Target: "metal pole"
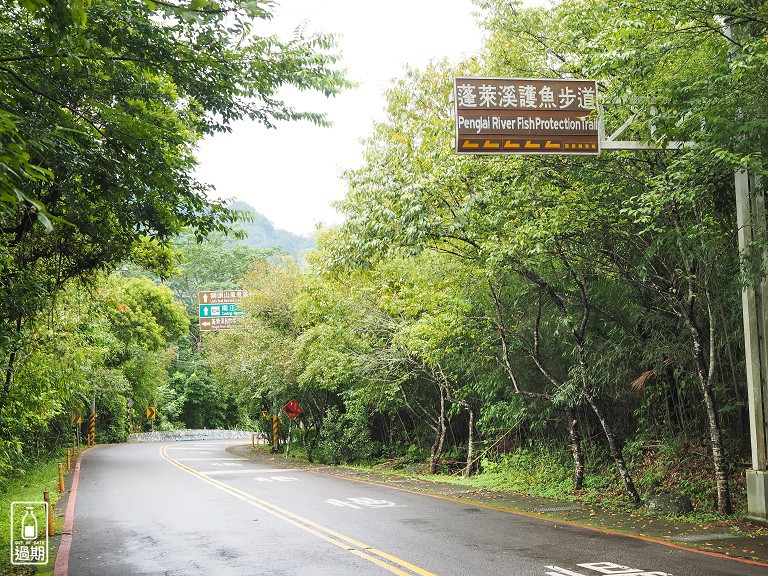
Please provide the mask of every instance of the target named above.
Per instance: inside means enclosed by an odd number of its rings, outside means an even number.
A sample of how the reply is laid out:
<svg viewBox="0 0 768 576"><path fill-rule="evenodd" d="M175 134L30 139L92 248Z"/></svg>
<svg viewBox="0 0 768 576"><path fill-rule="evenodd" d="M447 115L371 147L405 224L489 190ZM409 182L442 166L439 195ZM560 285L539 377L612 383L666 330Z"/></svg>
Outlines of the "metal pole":
<svg viewBox="0 0 768 576"><path fill-rule="evenodd" d="M739 255L749 268L742 294L746 371L748 394L752 469L746 470L748 511L746 516L761 521L768 521L768 339L767 321L768 315L768 282L764 275L768 268L768 253L764 246L758 261L751 245L765 246L767 240L765 199L761 178L740 168L735 175ZM729 42L729 61L736 61L739 57L737 43L734 38L738 31L736 23L727 17L723 23L723 34Z"/></svg>
<svg viewBox="0 0 768 576"><path fill-rule="evenodd" d="M291 444L292 429L293 419L289 419L290 421L289 423L288 440L286 448L286 452L285 457L287 461L289 455Z"/></svg>
<svg viewBox="0 0 768 576"><path fill-rule="evenodd" d="M740 170L736 174L737 213L739 248L742 259L752 268L742 293L744 331L745 335L746 369L748 388L752 458L752 468L756 470L764 470L768 461L768 455L766 439L766 413L765 409L767 356L765 348L766 324L766 282L757 280L753 272L762 262L756 262L750 251L750 244L755 241L765 241L765 212L762 192L757 188L758 181L746 171Z"/></svg>
<svg viewBox="0 0 768 576"><path fill-rule="evenodd" d="M742 260L749 267L746 282L742 292L743 316L752 462L752 468L746 472L747 483L748 517L764 521L768 520L768 338L768 327L765 322L768 317L768 280L755 275L767 269L768 255L764 248L758 258L752 251L753 243L759 245L766 241L765 201L760 178L744 170L738 170L735 177L739 250Z"/></svg>

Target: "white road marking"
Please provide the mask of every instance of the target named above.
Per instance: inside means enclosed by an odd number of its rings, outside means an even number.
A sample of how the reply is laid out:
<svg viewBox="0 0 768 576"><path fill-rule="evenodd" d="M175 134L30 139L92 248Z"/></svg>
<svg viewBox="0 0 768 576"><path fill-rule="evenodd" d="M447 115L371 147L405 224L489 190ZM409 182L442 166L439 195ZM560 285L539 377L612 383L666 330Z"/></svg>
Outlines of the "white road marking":
<svg viewBox="0 0 768 576"><path fill-rule="evenodd" d="M202 474L211 474L215 475L222 474L272 474L288 472L304 472L300 469L277 469L273 470L265 469L252 469L230 470L220 469L222 470L198 471Z"/></svg>
<svg viewBox="0 0 768 576"><path fill-rule="evenodd" d="M196 462L241 462L240 458L175 458L181 462L190 462L194 460Z"/></svg>
<svg viewBox="0 0 768 576"><path fill-rule="evenodd" d="M326 503L341 507L350 507L354 509L369 508L382 508L405 507L407 505L398 505L395 503L390 501L370 498L366 497L357 497L353 498L348 498L344 500L330 499L325 500Z"/></svg>
<svg viewBox="0 0 768 576"><path fill-rule="evenodd" d="M271 483L276 482L278 483L283 482L292 482L299 481L298 478L282 476L263 477L259 476L254 478L254 481Z"/></svg>
<svg viewBox="0 0 768 576"><path fill-rule="evenodd" d="M672 576L666 572L648 571L629 567L611 562L599 562L595 563L581 563L576 567L588 570L591 574L595 573L608 576ZM553 565L549 565L544 568L553 571L544 573L548 576L590 576L582 572L575 572L568 569Z"/></svg>

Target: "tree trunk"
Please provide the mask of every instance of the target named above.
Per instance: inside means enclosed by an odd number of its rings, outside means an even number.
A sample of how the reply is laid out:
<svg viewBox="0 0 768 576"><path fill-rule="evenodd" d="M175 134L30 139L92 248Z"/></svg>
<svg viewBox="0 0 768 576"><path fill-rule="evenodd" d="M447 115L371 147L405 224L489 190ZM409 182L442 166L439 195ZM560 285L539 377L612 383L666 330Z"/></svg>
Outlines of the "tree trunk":
<svg viewBox="0 0 768 576"><path fill-rule="evenodd" d="M5 377L3 381L2 394L0 397L0 422L3 421L2 415L4 408L9 396L15 370L15 364L17 357L17 351L14 347L9 355L8 362L5 372ZM22 323L21 316L16 321L15 330L17 335L21 333ZM1 423L0 426L0 438L2 438L5 431Z"/></svg>
<svg viewBox="0 0 768 576"><path fill-rule="evenodd" d="M569 407L567 411L568 428L569 432L573 462L573 474L572 478L575 491L583 489L584 472L585 468L583 450L582 450L578 419L577 420L575 408Z"/></svg>
<svg viewBox="0 0 768 576"><path fill-rule="evenodd" d="M716 488L718 504L718 511L723 514L729 515L733 512L730 496L728 471L722 445L721 432L718 419L713 392L710 385L703 391L709 423L709 427L711 447L716 483Z"/></svg>
<svg viewBox="0 0 768 576"><path fill-rule="evenodd" d="M732 514L732 508L728 479L728 472L722 442L722 438L712 383L715 370L714 330L712 316L709 317L710 330L709 363L705 357L702 335L698 326L690 314L686 314L685 319L692 337L693 355L696 363L698 380L704 399L709 427L709 432L718 504L718 511L723 514ZM689 306L688 311L692 311Z"/></svg>
<svg viewBox="0 0 768 576"><path fill-rule="evenodd" d="M445 387L441 384L439 384L440 406L440 411L438 419L436 438L432 448L432 453L430 461L429 472L431 474L437 474L437 466L444 444L446 433L445 411L446 405L446 394Z"/></svg>
<svg viewBox="0 0 768 576"><path fill-rule="evenodd" d="M468 435L467 460L464 474L468 479L471 474L473 466L474 440L474 412L471 407L468 407L469 416Z"/></svg>
<svg viewBox="0 0 768 576"><path fill-rule="evenodd" d="M641 504L641 500L637 492L620 448L610 424L596 399L589 395L587 395L588 402L598 419L606 437L611 455L618 469L628 496L631 502L636 505Z"/></svg>

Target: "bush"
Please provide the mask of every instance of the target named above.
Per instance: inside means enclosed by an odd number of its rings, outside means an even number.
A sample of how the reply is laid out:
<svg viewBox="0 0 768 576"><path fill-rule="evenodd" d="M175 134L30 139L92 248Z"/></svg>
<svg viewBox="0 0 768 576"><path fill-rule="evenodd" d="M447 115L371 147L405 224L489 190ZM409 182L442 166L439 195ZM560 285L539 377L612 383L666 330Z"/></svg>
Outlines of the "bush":
<svg viewBox="0 0 768 576"><path fill-rule="evenodd" d="M333 465L368 460L374 456L378 450L378 443L372 442L370 433L365 416L359 413L341 413L334 407L328 410L323 422L319 445L320 460Z"/></svg>
<svg viewBox="0 0 768 576"><path fill-rule="evenodd" d="M477 481L490 487L528 494L534 494L550 497L560 497L573 490L573 486L571 477L572 473L565 451L558 451L545 446L521 448L512 453L503 454L496 462L483 460L483 473L477 477Z"/></svg>

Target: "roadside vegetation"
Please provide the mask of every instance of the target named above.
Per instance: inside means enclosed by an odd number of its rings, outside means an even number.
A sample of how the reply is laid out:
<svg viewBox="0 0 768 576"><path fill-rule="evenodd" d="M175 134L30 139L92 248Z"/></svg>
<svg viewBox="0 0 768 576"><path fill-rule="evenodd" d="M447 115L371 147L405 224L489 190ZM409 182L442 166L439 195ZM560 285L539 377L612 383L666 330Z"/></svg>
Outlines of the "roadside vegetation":
<svg viewBox="0 0 768 576"><path fill-rule="evenodd" d="M237 241L237 213L206 200L204 188L192 179L195 145L204 134L226 130L233 119L325 121L319 116L296 112L274 96L282 84L334 93L345 87L329 37L240 41L254 19L268 16L255 3L225 2L226 19L205 1L179 7L149 2L7 2L0 13L0 49L17 57L0 64L0 489L6 490L72 442L72 411L97 406L97 442L123 442L130 430L219 427L257 429L272 440L272 418L293 397L305 409L294 425L294 446L313 462L372 464L421 473L464 475L477 485L635 507L659 493L681 493L704 518L744 513L744 471L750 459L741 308L741 287L763 277L759 258L738 255L733 175L738 168L762 175L768 132L768 16L763 2L689 1L588 0L529 10L503 0L478 0L478 21L487 35L483 51L463 62L437 61L422 70L409 69L389 87L387 116L372 127L362 167L345 173L349 191L338 207L347 217L343 226L317 231L317 249L301 262L277 250L255 249ZM608 132L626 126L622 139L695 142L693 147L573 156L476 157L454 155L451 93L454 76L597 78ZM197 290L246 289L245 313L235 329L201 335L197 326ZM284 415L279 426L281 449L289 427ZM158 406L158 420L144 418L146 406ZM765 246L760 238L751 248L760 256Z"/></svg>
<svg viewBox="0 0 768 576"><path fill-rule="evenodd" d="M48 491L52 507L59 500L58 485L58 465L55 461L50 463L31 466L21 474L4 483L0 495L0 525L10 528L10 515L12 502L41 502L43 498L43 491ZM0 554L0 575L52 574L56 551L53 546L49 546L49 566L45 567L26 566L12 566L10 562L10 553ZM0 530L0 548L5 551L10 551L10 529ZM54 518L54 526L56 534L60 534L63 523L63 511L56 511Z"/></svg>

